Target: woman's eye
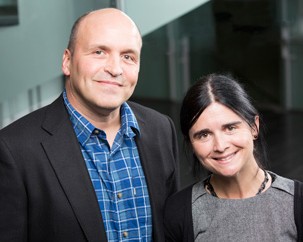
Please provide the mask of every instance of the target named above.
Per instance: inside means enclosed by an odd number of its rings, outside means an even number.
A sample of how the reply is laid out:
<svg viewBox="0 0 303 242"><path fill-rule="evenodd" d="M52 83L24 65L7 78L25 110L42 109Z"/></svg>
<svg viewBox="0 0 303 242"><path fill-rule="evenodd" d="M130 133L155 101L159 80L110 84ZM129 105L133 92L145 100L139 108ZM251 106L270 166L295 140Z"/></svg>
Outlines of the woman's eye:
<svg viewBox="0 0 303 242"><path fill-rule="evenodd" d="M196 137L200 140L204 140L208 138L209 137L209 133L200 133L198 137Z"/></svg>
<svg viewBox="0 0 303 242"><path fill-rule="evenodd" d="M208 133L202 133L201 136L201 138L205 138L208 137Z"/></svg>

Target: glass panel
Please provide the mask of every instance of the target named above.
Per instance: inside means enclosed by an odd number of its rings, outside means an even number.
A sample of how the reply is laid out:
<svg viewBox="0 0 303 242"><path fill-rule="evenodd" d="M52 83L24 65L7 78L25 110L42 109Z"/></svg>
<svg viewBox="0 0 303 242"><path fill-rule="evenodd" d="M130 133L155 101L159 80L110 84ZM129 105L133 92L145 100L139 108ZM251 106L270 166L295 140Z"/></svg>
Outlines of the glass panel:
<svg viewBox="0 0 303 242"><path fill-rule="evenodd" d="M142 59L140 76L143 81L138 83L136 91L137 96L162 99L167 98L172 101L181 100L189 85L201 76L212 72L227 73L233 74L237 78L245 82L250 94L264 106L272 106L283 107L282 95L281 60L280 8L279 1L273 0L212 0L151 33L143 37Z"/></svg>

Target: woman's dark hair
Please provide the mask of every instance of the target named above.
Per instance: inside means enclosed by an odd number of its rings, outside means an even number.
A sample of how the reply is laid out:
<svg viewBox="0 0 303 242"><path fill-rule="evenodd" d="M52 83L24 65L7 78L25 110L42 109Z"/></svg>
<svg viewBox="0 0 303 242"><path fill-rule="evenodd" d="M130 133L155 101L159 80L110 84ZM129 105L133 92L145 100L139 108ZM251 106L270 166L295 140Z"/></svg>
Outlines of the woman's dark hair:
<svg viewBox="0 0 303 242"><path fill-rule="evenodd" d="M251 99L245 91L240 83L230 76L217 74L212 74L202 77L188 90L182 102L180 114L180 121L181 129L187 148L191 147L189 135L189 131L201 114L211 103L216 102L226 106L238 115L252 128L258 130L258 138L254 142L254 156L260 167L263 168L267 163L267 158L266 147L264 139L264 127L260 115L252 103ZM194 154L194 175L198 177L202 166ZM259 116L260 121L259 130L257 128L255 124L255 116Z"/></svg>

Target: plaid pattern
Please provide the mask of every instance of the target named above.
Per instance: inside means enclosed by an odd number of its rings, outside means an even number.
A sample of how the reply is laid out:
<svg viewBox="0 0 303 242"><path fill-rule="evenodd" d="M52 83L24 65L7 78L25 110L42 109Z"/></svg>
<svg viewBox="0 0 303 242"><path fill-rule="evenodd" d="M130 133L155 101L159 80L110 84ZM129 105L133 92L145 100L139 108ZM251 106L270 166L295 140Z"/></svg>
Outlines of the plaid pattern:
<svg viewBox="0 0 303 242"><path fill-rule="evenodd" d="M126 102L121 107L121 127L115 139L111 150L108 144L105 132L97 129L71 106L64 91L63 95L65 104L67 108L85 160L97 197L108 239L108 241L152 241L152 221L151 210L147 186L134 137L140 134L139 127L134 115Z"/></svg>

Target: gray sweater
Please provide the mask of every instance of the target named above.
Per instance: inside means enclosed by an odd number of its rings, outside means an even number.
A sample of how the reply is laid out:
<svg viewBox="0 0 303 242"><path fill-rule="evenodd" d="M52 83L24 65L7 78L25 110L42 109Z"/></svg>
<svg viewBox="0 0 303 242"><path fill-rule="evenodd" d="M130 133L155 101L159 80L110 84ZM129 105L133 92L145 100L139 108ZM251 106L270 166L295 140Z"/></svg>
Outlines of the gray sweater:
<svg viewBox="0 0 303 242"><path fill-rule="evenodd" d="M192 195L192 210L194 233L195 241L234 241L243 241L247 242L266 241L279 241L283 242L292 241L296 241L297 237L297 231L294 219L294 181L277 175L271 172L271 174L274 180L270 188L262 194L246 199L219 199L207 193L204 188L203 181L198 183L193 186Z"/></svg>

